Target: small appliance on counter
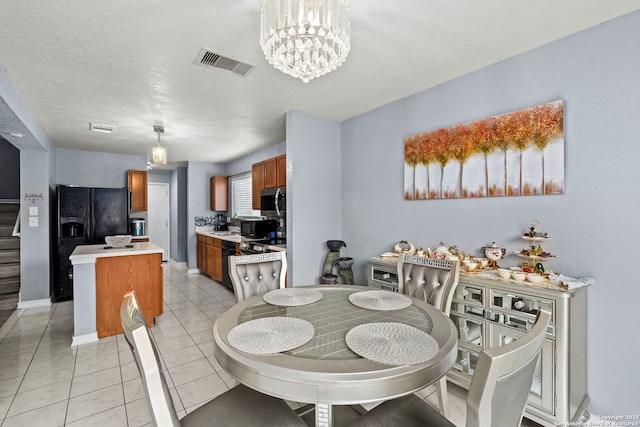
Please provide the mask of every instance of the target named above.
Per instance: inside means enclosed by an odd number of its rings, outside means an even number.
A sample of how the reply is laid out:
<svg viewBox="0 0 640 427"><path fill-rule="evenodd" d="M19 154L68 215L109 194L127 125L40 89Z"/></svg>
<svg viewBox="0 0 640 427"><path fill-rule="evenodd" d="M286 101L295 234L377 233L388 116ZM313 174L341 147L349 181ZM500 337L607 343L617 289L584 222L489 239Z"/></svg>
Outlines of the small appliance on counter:
<svg viewBox="0 0 640 427"><path fill-rule="evenodd" d="M277 220L255 219L247 220L243 219L240 223L240 233L242 237L257 239L262 239L268 237L272 232L276 232L279 225L279 223Z"/></svg>
<svg viewBox="0 0 640 427"><path fill-rule="evenodd" d="M131 218L130 221L131 235L134 236L145 236L146 220L143 218Z"/></svg>
<svg viewBox="0 0 640 427"><path fill-rule="evenodd" d="M227 218L226 216L222 214L217 214L213 226L214 231L228 231Z"/></svg>

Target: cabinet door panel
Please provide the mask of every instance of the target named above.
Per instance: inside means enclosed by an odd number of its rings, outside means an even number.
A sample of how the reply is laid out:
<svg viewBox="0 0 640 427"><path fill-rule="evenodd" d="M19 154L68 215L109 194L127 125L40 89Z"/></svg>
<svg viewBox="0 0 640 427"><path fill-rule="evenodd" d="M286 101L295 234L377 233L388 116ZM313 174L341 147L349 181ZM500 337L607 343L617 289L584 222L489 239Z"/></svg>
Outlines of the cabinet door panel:
<svg viewBox="0 0 640 427"><path fill-rule="evenodd" d="M213 271L212 276L214 280L221 282L222 280L222 249L218 247L213 247Z"/></svg>
<svg viewBox="0 0 640 427"><path fill-rule="evenodd" d="M276 187L277 183L277 163L276 158L271 158L264 161L264 188L271 188Z"/></svg>
<svg viewBox="0 0 640 427"><path fill-rule="evenodd" d="M252 165L252 209L256 210L260 210L261 205L260 194L264 186L264 162L260 162Z"/></svg>
<svg viewBox="0 0 640 427"><path fill-rule="evenodd" d="M281 187L286 185L286 155L281 155L276 158L277 165L276 180L276 186Z"/></svg>
<svg viewBox="0 0 640 427"><path fill-rule="evenodd" d="M215 211L228 211L228 177L224 176L214 176L210 178L210 210Z"/></svg>
<svg viewBox="0 0 640 427"><path fill-rule="evenodd" d="M197 243L197 268L201 270L205 270L205 255L206 245L202 243Z"/></svg>
<svg viewBox="0 0 640 427"><path fill-rule="evenodd" d="M128 173L128 187L131 193L131 199L130 203L132 211L147 211L148 176L147 171L129 170Z"/></svg>
<svg viewBox="0 0 640 427"><path fill-rule="evenodd" d="M213 276L215 270L214 247L211 245L207 245L205 248L205 270L208 275Z"/></svg>

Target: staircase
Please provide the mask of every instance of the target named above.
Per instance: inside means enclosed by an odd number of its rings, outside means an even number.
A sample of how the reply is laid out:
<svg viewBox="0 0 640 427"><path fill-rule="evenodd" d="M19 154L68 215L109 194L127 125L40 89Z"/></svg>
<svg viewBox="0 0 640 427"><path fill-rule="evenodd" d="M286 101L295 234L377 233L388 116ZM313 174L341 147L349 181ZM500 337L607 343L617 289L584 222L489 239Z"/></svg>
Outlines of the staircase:
<svg viewBox="0 0 640 427"><path fill-rule="evenodd" d="M0 203L0 325L2 325L6 320L16 309L18 300L18 294L20 287L20 238L12 235L20 207L20 203Z"/></svg>

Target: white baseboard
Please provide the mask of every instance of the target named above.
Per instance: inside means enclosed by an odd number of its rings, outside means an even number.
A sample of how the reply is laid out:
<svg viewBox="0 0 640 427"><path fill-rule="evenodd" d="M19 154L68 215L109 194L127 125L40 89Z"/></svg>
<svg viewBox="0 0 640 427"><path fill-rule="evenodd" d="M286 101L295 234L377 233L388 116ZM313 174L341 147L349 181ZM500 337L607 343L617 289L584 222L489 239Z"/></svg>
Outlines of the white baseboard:
<svg viewBox="0 0 640 427"><path fill-rule="evenodd" d="M188 269L187 271L187 275L192 275L201 274L200 269L196 269L198 268L194 269Z"/></svg>
<svg viewBox="0 0 640 427"><path fill-rule="evenodd" d="M45 299L26 301L19 301L18 304L17 308L20 309L25 309L37 307L47 307L52 305L50 297L49 299Z"/></svg>
<svg viewBox="0 0 640 427"><path fill-rule="evenodd" d="M100 341L99 340L98 336L96 331L92 333L86 334L78 336L73 335L71 347Z"/></svg>
<svg viewBox="0 0 640 427"><path fill-rule="evenodd" d="M187 263L185 262L178 262L172 259L169 260L170 265L176 268L185 268L187 267Z"/></svg>

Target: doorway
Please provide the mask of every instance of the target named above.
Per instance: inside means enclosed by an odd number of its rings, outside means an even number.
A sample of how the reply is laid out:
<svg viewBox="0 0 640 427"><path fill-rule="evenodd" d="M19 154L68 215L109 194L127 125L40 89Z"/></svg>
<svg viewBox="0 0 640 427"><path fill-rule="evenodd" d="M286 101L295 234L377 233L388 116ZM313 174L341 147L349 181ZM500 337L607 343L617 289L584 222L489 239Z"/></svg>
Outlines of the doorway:
<svg viewBox="0 0 640 427"><path fill-rule="evenodd" d="M152 242L164 250L162 257L163 262L167 262L169 258L170 242L170 223L169 219L170 211L169 184L165 183L154 183L150 182L148 185L148 229L147 233L151 242Z"/></svg>

